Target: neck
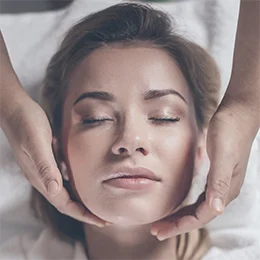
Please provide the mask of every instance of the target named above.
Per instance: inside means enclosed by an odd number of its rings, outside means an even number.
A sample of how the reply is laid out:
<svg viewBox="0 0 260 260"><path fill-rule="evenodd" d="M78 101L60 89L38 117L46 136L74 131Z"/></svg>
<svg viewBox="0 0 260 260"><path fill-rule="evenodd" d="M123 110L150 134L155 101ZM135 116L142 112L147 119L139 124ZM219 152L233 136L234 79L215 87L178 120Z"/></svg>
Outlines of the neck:
<svg viewBox="0 0 260 260"><path fill-rule="evenodd" d="M160 242L158 239L150 234L151 224L143 225L127 226L113 225L100 228L87 224L84 225L85 238L87 246L87 252L89 259L132 259L130 260L139 259L151 259L155 260L164 259L170 259L174 260L177 259L176 254L176 245L177 239L174 237Z"/></svg>

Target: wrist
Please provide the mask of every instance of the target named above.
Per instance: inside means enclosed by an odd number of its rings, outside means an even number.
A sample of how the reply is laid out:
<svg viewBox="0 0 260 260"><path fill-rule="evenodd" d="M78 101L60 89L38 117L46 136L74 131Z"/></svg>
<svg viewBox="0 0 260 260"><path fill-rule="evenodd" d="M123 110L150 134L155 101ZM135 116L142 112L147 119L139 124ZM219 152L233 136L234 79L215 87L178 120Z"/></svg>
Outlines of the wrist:
<svg viewBox="0 0 260 260"><path fill-rule="evenodd" d="M11 87L5 86L5 91L1 91L0 104L0 117L1 125L10 120L10 118L14 116L19 111L21 111L24 106L28 101L28 95L20 85L16 83L13 83Z"/></svg>
<svg viewBox="0 0 260 260"><path fill-rule="evenodd" d="M224 122L229 122L234 121L238 128L239 128L243 131L242 129L247 129L245 132L249 133L251 136L255 136L259 129L260 125L260 102L252 102L248 99L239 97L239 96L230 95L226 93L218 108L216 112L218 118L224 119Z"/></svg>

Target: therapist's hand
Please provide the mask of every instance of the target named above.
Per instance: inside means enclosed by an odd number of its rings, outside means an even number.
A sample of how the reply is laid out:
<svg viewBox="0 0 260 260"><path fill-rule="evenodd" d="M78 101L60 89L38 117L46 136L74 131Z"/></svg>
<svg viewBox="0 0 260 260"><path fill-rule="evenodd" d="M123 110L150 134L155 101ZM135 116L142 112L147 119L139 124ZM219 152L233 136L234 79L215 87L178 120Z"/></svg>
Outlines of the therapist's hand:
<svg viewBox="0 0 260 260"><path fill-rule="evenodd" d="M205 192L200 195L196 203L185 207L168 217L152 224L151 234L156 235L161 240L197 229L202 227L224 211L225 206L238 196L244 180L248 161L252 144L260 125L260 26L259 22L260 16L260 1L252 1L242 0L240 6L240 10L231 79L224 97L217 111L209 123L207 138L207 151L210 161L210 165Z"/></svg>
<svg viewBox="0 0 260 260"><path fill-rule="evenodd" d="M152 232L161 240L202 227L223 212L225 206L238 196L245 177L246 169L251 147L254 138L259 127L259 114L251 113L257 109L248 106L231 102L228 104L222 104L218 111L212 119L209 126L207 138L207 150L210 161L210 169L208 175L206 190L199 198L195 204L184 207L171 216L157 222L152 225Z"/></svg>
<svg viewBox="0 0 260 260"><path fill-rule="evenodd" d="M0 33L0 68L1 72L0 85L0 112L1 126L11 146L14 155L24 174L32 186L34 186L48 201L62 213L75 218L80 221L100 226L104 226L106 222L94 215L79 203L72 201L63 185L61 174L57 166L52 149L52 133L50 125L46 115L42 108L38 104L32 100L22 88L18 79L12 67L1 32Z"/></svg>

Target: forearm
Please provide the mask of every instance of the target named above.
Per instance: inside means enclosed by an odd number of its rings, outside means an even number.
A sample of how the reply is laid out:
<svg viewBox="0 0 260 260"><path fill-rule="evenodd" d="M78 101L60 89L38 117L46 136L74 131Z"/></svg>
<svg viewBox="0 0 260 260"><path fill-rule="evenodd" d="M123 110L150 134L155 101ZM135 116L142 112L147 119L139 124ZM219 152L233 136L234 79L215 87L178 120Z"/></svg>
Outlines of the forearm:
<svg viewBox="0 0 260 260"><path fill-rule="evenodd" d="M255 0L242 0L241 2L236 39L235 46L232 72L230 81L223 101L228 103L233 101L238 104L248 105L249 109L253 109L256 114L259 118L260 110L260 2Z"/></svg>
<svg viewBox="0 0 260 260"><path fill-rule="evenodd" d="M0 30L0 125L2 126L3 122L9 117L22 101L28 95L21 86L18 78L14 71L12 66L10 60L4 40Z"/></svg>

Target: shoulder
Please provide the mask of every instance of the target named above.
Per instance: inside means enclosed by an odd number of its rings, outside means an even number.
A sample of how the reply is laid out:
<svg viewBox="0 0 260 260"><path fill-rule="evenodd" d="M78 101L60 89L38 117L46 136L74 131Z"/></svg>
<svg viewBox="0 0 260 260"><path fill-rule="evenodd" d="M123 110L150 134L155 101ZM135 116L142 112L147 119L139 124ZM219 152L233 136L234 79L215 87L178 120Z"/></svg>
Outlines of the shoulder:
<svg viewBox="0 0 260 260"><path fill-rule="evenodd" d="M66 259L70 260L77 259L87 259L84 253L83 248L80 243L76 242L69 242L59 239L51 229L47 228L37 234L25 234L21 236L17 236L12 238L3 244L0 248L0 254L2 260L9 260L13 259L18 260L29 260L40 259L44 260L53 259Z"/></svg>

